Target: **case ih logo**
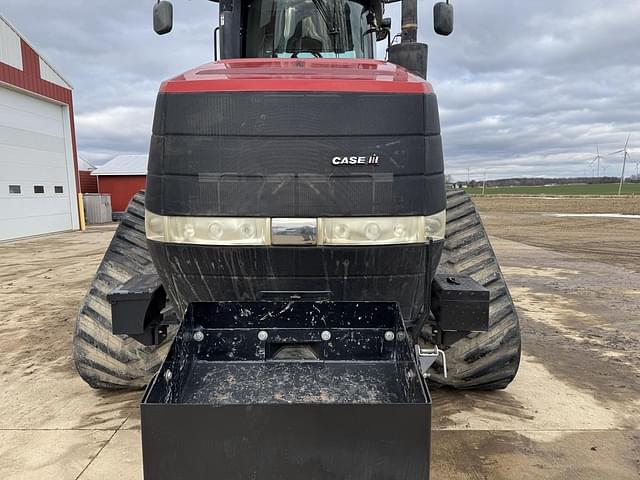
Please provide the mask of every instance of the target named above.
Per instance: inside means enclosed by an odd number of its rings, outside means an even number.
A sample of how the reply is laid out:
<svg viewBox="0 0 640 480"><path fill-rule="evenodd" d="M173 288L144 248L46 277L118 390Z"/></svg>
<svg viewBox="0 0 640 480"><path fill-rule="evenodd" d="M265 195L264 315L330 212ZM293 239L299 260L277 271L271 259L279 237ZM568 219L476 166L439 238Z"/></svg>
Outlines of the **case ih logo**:
<svg viewBox="0 0 640 480"><path fill-rule="evenodd" d="M332 163L334 166L349 165L377 165L379 160L378 155L374 154L370 156L337 156L332 159Z"/></svg>

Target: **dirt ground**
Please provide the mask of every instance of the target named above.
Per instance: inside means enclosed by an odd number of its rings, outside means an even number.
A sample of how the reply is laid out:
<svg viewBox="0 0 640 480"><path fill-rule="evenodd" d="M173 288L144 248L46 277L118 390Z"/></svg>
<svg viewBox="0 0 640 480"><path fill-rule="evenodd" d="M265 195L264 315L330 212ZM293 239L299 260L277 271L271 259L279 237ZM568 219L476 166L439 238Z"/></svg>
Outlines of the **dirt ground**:
<svg viewBox="0 0 640 480"><path fill-rule="evenodd" d="M575 254L578 259L585 259L617 265L640 272L640 218L605 218L596 215L611 213L620 213L630 215L640 215L640 197L614 198L582 198L494 197L473 197L482 214L485 226L492 235L506 239L569 254ZM594 217L568 217L557 215L594 214Z"/></svg>
<svg viewBox="0 0 640 480"><path fill-rule="evenodd" d="M542 200L479 198L478 203L520 314L523 339L523 357L518 377L508 389L498 392L460 392L440 390L434 392L432 479L639 479L640 471L640 219L552 217L544 213L604 213L639 213L611 200L609 204L552 203ZM70 356L73 325L79 303L113 233L113 226L93 228L84 233L69 233L0 245L0 403L4 409L0 421L0 479L142 479L138 404L140 392L101 392L90 389L75 374Z"/></svg>

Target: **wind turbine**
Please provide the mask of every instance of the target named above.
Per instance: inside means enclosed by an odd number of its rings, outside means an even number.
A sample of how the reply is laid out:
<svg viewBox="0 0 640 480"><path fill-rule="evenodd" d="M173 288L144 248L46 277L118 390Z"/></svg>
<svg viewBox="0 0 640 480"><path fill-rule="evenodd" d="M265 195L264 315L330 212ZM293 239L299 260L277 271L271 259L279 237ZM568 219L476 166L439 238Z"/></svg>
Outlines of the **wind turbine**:
<svg viewBox="0 0 640 480"><path fill-rule="evenodd" d="M611 153L608 155L613 155L624 152L622 170L620 182L618 195L621 195L621 192L624 181L624 177L627 158L631 158L630 157L628 150L628 146L631 134L629 134L624 148L620 150Z"/></svg>
<svg viewBox="0 0 640 480"><path fill-rule="evenodd" d="M604 158L600 155L599 150L599 145L597 144L596 146L597 154L593 159L589 165L593 165L595 162L597 165L597 173L596 177L600 179L600 161Z"/></svg>

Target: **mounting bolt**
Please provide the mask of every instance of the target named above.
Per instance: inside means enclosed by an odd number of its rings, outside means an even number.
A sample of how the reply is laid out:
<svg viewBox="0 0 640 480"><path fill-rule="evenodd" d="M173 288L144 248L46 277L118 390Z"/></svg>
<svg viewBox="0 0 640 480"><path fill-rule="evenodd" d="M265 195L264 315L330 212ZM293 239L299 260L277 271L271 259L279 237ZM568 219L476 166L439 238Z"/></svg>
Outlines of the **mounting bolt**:
<svg viewBox="0 0 640 480"><path fill-rule="evenodd" d="M328 331L323 331L321 334L321 339L324 341L329 341L331 338L331 333Z"/></svg>
<svg viewBox="0 0 640 480"><path fill-rule="evenodd" d="M430 377L430 373L426 372L424 373L423 374L423 378L427 379L428 378Z"/></svg>
<svg viewBox="0 0 640 480"><path fill-rule="evenodd" d="M404 332L398 332L397 337L398 341L403 341L405 337L405 336Z"/></svg>
<svg viewBox="0 0 640 480"><path fill-rule="evenodd" d="M395 333L392 331L387 331L386 333L385 331L384 337L386 341L393 341L395 338Z"/></svg>
<svg viewBox="0 0 640 480"><path fill-rule="evenodd" d="M263 330L258 332L258 339L261 341L265 341L267 340L269 335L268 334L266 331Z"/></svg>
<svg viewBox="0 0 640 480"><path fill-rule="evenodd" d="M203 341L205 337L204 333L200 330L196 330L193 335L193 339L197 342L201 342Z"/></svg>
<svg viewBox="0 0 640 480"><path fill-rule="evenodd" d="M172 374L171 370L166 370L164 374L165 381L170 382L172 378Z"/></svg>

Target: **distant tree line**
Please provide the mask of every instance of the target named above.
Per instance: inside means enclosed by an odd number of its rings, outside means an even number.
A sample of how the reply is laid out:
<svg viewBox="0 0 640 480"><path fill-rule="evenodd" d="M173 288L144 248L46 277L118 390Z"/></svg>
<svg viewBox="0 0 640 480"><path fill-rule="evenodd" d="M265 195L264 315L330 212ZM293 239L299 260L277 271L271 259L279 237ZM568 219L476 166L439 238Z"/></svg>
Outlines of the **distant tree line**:
<svg viewBox="0 0 640 480"><path fill-rule="evenodd" d="M488 180L486 182L486 187L515 186L533 186L556 185L579 184L588 184L615 183L620 181L620 177L613 177L607 176L597 178L591 177L549 178L529 177L511 178ZM635 175L625 178L625 182L632 183L640 183L640 179ZM472 180L468 183L470 187L481 187L484 180ZM458 183L467 183L465 182L455 182Z"/></svg>

